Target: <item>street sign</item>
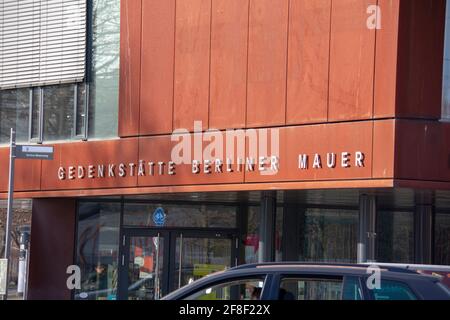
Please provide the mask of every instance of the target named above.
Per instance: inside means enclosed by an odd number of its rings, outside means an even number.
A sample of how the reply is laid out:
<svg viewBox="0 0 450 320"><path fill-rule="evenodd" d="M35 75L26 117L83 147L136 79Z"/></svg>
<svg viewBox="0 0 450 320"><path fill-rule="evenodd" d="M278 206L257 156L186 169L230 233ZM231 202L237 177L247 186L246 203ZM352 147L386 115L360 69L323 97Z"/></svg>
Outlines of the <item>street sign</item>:
<svg viewBox="0 0 450 320"><path fill-rule="evenodd" d="M7 279L6 281L7 275L7 266L8 260L6 259L0 259L0 295L5 295L6 293L6 289Z"/></svg>
<svg viewBox="0 0 450 320"><path fill-rule="evenodd" d="M53 160L54 148L51 146L27 145L16 145L16 131L11 127L10 142L9 175L8 196L5 242L4 259L0 259L0 294L3 300L7 300L8 293L9 273L9 267L7 262L11 255L11 235L13 215L13 210L14 177L15 159Z"/></svg>
<svg viewBox="0 0 450 320"><path fill-rule="evenodd" d="M15 155L17 159L30 159L49 160L53 160L54 147L50 146L46 146L26 145L16 145L16 150Z"/></svg>

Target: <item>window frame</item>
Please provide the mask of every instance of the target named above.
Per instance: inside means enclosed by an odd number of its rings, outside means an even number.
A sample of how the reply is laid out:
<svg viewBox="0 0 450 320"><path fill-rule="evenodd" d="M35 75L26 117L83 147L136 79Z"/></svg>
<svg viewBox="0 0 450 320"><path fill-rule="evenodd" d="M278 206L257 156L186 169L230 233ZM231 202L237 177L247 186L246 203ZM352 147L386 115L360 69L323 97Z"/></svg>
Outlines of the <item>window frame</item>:
<svg viewBox="0 0 450 320"><path fill-rule="evenodd" d="M272 295L271 300L279 300L279 291L281 287L282 281L285 279L290 279L299 280L304 279L304 281L317 279L317 281L325 281L329 280L330 282L335 281L339 281L341 284L341 289L342 291L340 296L340 300L342 300L342 296L345 283L345 276L339 274L311 273L307 272L301 273L293 271L291 272L282 272L277 274L274 279L273 284L272 291ZM363 296L362 298L364 301L364 292L362 292ZM311 300L303 300L306 301L313 301ZM301 301L300 299L295 301Z"/></svg>
<svg viewBox="0 0 450 320"><path fill-rule="evenodd" d="M191 290L185 292L176 299L181 300L185 300L199 292L222 284L230 283L243 280L255 280L259 278L263 279L263 285L259 301L260 300L270 300L271 293L273 281L272 273L265 272L263 273L259 273L240 275L232 275L215 280L201 285Z"/></svg>
<svg viewBox="0 0 450 320"><path fill-rule="evenodd" d="M30 143L36 143L38 144L49 143L57 141L66 141L69 139L53 140L44 140L44 120L45 116L44 107L44 92L49 86L39 87L29 88L30 94L30 102L29 111L30 115L29 120L28 135ZM73 90L73 116L74 122L70 140L81 140L86 141L88 137L88 118L87 114L89 109L89 104L88 100L89 96L89 88L86 83L84 110L85 110L85 121L82 125L82 134L78 135L76 133L76 128L79 120L77 116L78 106L78 87L80 83L70 83L65 85L71 86ZM38 137L32 137L33 127L33 119L34 103L33 90L37 89L39 92L39 101L37 105L39 118L37 122L38 126Z"/></svg>
<svg viewBox="0 0 450 320"><path fill-rule="evenodd" d="M89 113L89 84L86 82L84 82L85 88L84 101L83 106L84 104L84 115L85 113L84 119L78 119L78 93L80 83L74 83L74 105L73 116L74 122L72 135L73 139L87 141L88 137ZM81 134L78 134L77 129L80 120L81 122Z"/></svg>
<svg viewBox="0 0 450 320"><path fill-rule="evenodd" d="M30 107L29 111L30 115L29 120L29 126L28 130L29 142L32 143L42 144L43 140L43 91L42 87L29 87L30 95ZM34 90L38 90L38 102L37 106L38 110L37 129L37 136L33 138L33 122L34 100Z"/></svg>
<svg viewBox="0 0 450 320"><path fill-rule="evenodd" d="M236 279L231 278L226 281L217 282L197 290L190 294L184 297L183 300L202 300L201 297L209 295L205 291L211 288L211 293L229 287L239 286L243 285L247 283L258 282L262 281L263 284L260 296L258 300L262 300L263 292L267 282L266 281L267 277L249 276L251 277L235 278ZM235 300L233 299L225 300L219 299L218 300L224 301ZM232 290L230 289L230 295Z"/></svg>

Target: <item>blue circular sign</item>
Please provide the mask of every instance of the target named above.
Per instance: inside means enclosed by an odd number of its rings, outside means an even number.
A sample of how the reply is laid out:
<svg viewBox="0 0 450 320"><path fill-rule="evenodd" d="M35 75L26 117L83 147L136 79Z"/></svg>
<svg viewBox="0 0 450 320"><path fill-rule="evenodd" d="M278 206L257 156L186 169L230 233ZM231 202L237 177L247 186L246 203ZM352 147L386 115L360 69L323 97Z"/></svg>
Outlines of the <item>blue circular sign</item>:
<svg viewBox="0 0 450 320"><path fill-rule="evenodd" d="M159 226L163 226L165 223L166 219L166 215L163 209L164 208L159 207L154 211L153 216L153 221L155 225Z"/></svg>

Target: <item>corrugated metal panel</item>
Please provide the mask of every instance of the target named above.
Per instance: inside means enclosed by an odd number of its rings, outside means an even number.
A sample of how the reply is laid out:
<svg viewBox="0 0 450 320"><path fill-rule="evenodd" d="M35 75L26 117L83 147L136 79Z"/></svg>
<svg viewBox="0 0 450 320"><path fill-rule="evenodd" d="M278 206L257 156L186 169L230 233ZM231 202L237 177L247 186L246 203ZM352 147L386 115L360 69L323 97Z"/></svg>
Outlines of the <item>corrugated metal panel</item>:
<svg viewBox="0 0 450 320"><path fill-rule="evenodd" d="M72 82L83 81L85 74L86 34L86 0L0 0L0 89L15 87L24 87L44 85L66 82Z"/></svg>

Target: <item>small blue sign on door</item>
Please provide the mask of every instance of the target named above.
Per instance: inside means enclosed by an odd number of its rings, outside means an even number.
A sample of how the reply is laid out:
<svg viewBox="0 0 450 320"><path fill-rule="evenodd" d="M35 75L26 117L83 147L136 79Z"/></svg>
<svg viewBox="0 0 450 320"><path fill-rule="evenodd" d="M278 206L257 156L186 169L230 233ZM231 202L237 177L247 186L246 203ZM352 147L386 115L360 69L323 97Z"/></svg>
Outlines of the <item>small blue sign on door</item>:
<svg viewBox="0 0 450 320"><path fill-rule="evenodd" d="M164 208L159 207L154 211L153 216L153 221L156 226L164 226L166 219L166 215L163 209Z"/></svg>

